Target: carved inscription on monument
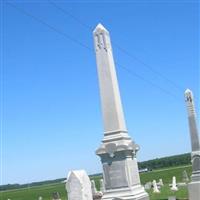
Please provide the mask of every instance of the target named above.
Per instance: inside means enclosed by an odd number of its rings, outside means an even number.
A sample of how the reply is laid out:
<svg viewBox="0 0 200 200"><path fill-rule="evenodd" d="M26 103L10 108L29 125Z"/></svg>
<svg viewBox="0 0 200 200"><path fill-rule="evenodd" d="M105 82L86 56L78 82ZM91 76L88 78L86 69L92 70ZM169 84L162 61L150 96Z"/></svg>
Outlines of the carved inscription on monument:
<svg viewBox="0 0 200 200"><path fill-rule="evenodd" d="M104 163L103 166L104 170L105 184L106 189L113 189L123 187L127 187L128 185L127 175L125 169L126 169L125 165L125 161L116 161L114 162L110 163L112 164Z"/></svg>
<svg viewBox="0 0 200 200"><path fill-rule="evenodd" d="M193 171L200 171L200 157L198 156L194 158L192 167L193 169Z"/></svg>

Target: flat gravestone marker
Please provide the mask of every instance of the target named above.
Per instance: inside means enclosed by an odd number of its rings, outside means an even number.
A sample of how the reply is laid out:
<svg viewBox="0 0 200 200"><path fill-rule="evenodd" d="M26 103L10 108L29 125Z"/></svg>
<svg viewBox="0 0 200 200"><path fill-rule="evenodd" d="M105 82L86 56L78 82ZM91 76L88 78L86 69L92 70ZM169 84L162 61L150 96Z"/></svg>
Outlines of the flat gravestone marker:
<svg viewBox="0 0 200 200"><path fill-rule="evenodd" d="M176 197L174 196L170 196L169 195L168 200L176 200Z"/></svg>

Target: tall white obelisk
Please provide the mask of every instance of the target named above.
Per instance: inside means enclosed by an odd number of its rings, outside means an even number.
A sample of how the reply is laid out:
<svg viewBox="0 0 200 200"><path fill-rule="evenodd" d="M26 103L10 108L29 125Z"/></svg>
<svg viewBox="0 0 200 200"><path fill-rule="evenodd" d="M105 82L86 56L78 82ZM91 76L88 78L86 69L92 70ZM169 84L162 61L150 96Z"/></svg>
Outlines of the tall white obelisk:
<svg viewBox="0 0 200 200"><path fill-rule="evenodd" d="M190 134L192 151L191 155L192 165L192 171L191 182L188 184L189 200L199 200L200 198L200 145L198 129L197 125L195 108L193 94L191 93L193 92L188 89L185 92L185 99L187 106L188 115Z"/></svg>
<svg viewBox="0 0 200 200"><path fill-rule="evenodd" d="M102 200L107 200L120 199L129 200L147 200L149 199L148 195L143 188L140 183L140 179L138 169L137 161L135 157L137 151L139 147L133 142L129 136L126 128L122 106L120 96L115 68L112 51L111 43L109 33L100 23L95 29L93 33L94 39L95 48L99 82L100 90L102 113L103 113L104 131L104 137L101 145L96 152L97 155L100 156L103 167L103 174L105 189Z"/></svg>

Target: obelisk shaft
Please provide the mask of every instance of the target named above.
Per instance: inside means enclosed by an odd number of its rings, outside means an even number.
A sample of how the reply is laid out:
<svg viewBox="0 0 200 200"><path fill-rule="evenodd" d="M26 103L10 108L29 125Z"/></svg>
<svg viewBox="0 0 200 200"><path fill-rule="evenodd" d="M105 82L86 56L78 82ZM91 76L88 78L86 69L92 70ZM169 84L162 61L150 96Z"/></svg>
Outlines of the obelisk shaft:
<svg viewBox="0 0 200 200"><path fill-rule="evenodd" d="M124 117L121 101L118 85L114 62L113 57L111 44L110 40L109 33L100 23L96 28L93 33L94 35L94 41L96 53L96 56L98 72L100 90L101 102L102 111L103 115L104 127L104 133L117 132L122 131L126 131L126 127Z"/></svg>
<svg viewBox="0 0 200 200"><path fill-rule="evenodd" d="M191 141L191 145L192 151L200 151L200 148L199 135L197 126L196 115L194 101L192 92L190 90L186 90L185 95L185 99L187 106L188 117L190 133Z"/></svg>
<svg viewBox="0 0 200 200"><path fill-rule="evenodd" d="M113 57L109 33L100 23L95 29L93 33L96 55L98 74L100 90L102 113L103 113L104 129L104 137L102 142L100 146L96 151L96 153L101 159L103 170L104 188L105 188L102 200L124 199L129 200L149 200L148 195L144 190L140 183L140 179L138 169L137 161L135 157L138 147L131 139L128 135L125 123L117 79Z"/></svg>
<svg viewBox="0 0 200 200"><path fill-rule="evenodd" d="M187 106L188 116L190 133L192 150L191 154L192 168L192 172L191 181L188 185L188 189L189 199L192 200L199 200L200 194L200 145L199 136L196 119L196 115L195 111L194 100L192 92L188 89L185 92L185 99Z"/></svg>

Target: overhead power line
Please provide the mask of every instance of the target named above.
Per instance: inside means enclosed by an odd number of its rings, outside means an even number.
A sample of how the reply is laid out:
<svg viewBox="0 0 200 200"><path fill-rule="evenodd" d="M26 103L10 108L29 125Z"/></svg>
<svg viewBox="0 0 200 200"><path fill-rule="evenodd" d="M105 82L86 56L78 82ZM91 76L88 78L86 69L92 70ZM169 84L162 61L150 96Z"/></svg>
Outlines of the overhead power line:
<svg viewBox="0 0 200 200"><path fill-rule="evenodd" d="M153 68L148 64L143 61L139 58L130 53L126 50L119 46L114 42L113 42L118 49L119 49L125 54L131 58L139 62L140 63L152 72L157 75L164 79L164 80L168 82L173 86L182 92L183 91L184 91L183 87L178 85L178 84L171 80L166 76L159 72Z"/></svg>
<svg viewBox="0 0 200 200"><path fill-rule="evenodd" d="M140 75L136 73L133 72L133 71L126 67L122 65L117 62L115 62L117 66L121 67L123 70L127 71L130 75L135 77L143 81L149 85L150 85L156 88L166 94L169 95L175 99L178 100L178 97L169 91L161 87L156 84L155 84L152 82L146 79Z"/></svg>
<svg viewBox="0 0 200 200"><path fill-rule="evenodd" d="M181 92L181 94L183 90L184 92L184 88L178 84L168 78L167 76L160 72L156 70L151 66L143 61L139 58L128 51L126 50L115 42L113 40L112 42L120 51L126 55L144 66L145 68L149 70L153 73L161 78L166 81ZM79 18L74 15L70 12L68 10L64 9L56 4L54 1L48 0L48 2L59 10L66 15L70 17L85 28L90 31L92 31L93 27L89 25Z"/></svg>
<svg viewBox="0 0 200 200"><path fill-rule="evenodd" d="M80 24L84 27L88 29L90 32L92 29L93 28L81 20L80 19L69 12L56 4L54 1L48 0L48 2L59 10L66 15L67 15Z"/></svg>
<svg viewBox="0 0 200 200"><path fill-rule="evenodd" d="M62 32L62 31L58 29L41 19L26 11L11 3L6 3L11 6L23 14L29 17L30 17L41 24L47 27L51 30L56 32L57 33L61 35L82 47L86 49L90 52L93 52L93 49L89 47L83 43L67 34ZM116 63L118 67L120 67L128 72L128 73L137 78L158 89L168 95L172 96L173 98L177 98L174 94L169 91L164 89L156 84L148 80L136 73L124 66L118 63Z"/></svg>
<svg viewBox="0 0 200 200"><path fill-rule="evenodd" d="M22 13L32 18L36 21L46 26L50 29L54 31L63 36L69 40L74 41L72 42L76 43L81 46L91 51L93 51L93 49L92 49L88 46L76 39L72 37L66 33L65 33L51 25L43 20L31 14L23 9L22 9L15 5L11 3L7 3L9 2L6 3Z"/></svg>

